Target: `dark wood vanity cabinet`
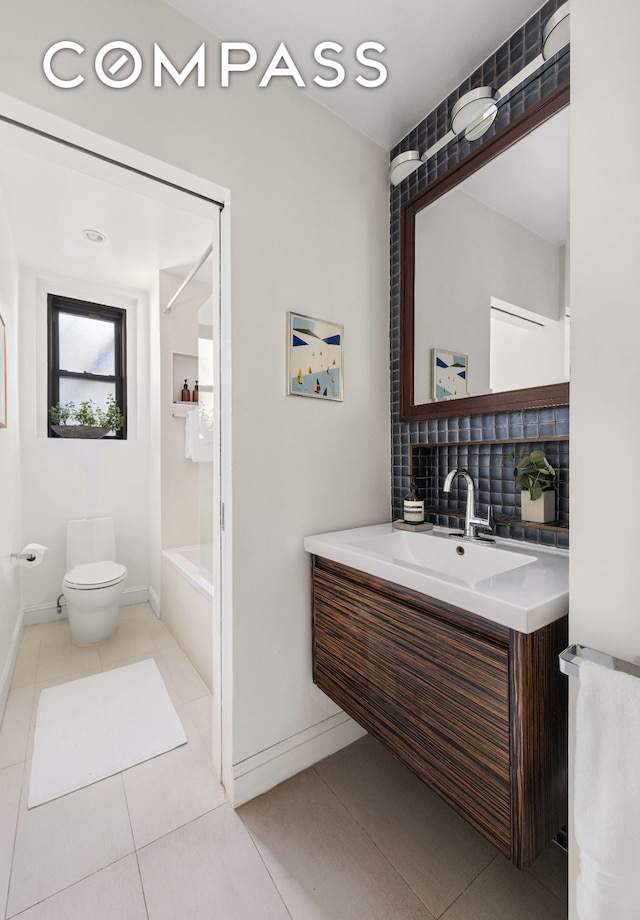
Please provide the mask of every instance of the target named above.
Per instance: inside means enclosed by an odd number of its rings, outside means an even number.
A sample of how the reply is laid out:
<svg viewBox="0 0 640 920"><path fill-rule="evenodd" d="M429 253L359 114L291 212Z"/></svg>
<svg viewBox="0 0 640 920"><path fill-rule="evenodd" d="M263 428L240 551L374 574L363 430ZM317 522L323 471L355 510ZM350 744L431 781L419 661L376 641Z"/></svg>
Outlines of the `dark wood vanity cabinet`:
<svg viewBox="0 0 640 920"><path fill-rule="evenodd" d="M557 654L567 646L567 616L531 634L520 633L431 598L327 560L313 556L313 623L314 679L318 687L442 797L519 868L526 869L567 822L567 681L559 672Z"/></svg>

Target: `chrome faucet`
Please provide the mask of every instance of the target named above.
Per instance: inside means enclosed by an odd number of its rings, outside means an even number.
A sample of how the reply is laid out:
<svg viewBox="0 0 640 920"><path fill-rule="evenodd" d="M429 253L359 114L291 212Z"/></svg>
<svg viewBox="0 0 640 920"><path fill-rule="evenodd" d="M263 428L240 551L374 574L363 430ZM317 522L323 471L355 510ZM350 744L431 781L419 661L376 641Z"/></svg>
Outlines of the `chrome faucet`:
<svg viewBox="0 0 640 920"><path fill-rule="evenodd" d="M477 516L475 506L475 488L473 480L471 476L467 470L462 468L455 468L448 473L443 488L444 492L450 492L454 478L459 475L463 477L467 484L467 494L464 529L464 536L468 538L473 538L476 536L475 531L476 526L491 530L491 507L489 506L486 520Z"/></svg>

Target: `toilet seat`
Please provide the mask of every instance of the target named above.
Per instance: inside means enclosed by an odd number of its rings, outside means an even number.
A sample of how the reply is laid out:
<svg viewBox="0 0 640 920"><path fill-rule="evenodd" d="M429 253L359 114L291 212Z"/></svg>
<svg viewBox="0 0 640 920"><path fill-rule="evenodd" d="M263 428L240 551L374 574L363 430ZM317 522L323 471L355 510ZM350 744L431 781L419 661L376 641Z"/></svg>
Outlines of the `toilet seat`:
<svg viewBox="0 0 640 920"><path fill-rule="evenodd" d="M117 584L126 577L127 571L125 566L111 561L103 561L101 562L80 564L75 566L66 573L63 584L69 587L84 590L98 589Z"/></svg>

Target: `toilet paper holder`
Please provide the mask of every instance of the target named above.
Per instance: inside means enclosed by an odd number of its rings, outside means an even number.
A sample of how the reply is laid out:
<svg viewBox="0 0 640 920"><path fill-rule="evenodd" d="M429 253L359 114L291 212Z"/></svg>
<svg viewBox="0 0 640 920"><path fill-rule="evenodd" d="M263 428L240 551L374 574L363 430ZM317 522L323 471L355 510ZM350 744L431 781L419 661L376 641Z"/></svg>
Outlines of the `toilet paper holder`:
<svg viewBox="0 0 640 920"><path fill-rule="evenodd" d="M47 551L47 547L37 543L29 543L19 552L10 554L10 559L18 561L18 564L37 567L42 561L44 553Z"/></svg>

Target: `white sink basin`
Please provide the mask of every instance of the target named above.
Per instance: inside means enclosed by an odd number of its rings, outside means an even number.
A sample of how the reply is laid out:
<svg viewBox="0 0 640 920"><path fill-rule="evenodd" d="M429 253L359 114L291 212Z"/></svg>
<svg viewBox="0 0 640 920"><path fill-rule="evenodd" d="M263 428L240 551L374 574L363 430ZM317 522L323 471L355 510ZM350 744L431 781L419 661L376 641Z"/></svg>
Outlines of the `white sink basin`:
<svg viewBox="0 0 640 920"><path fill-rule="evenodd" d="M364 536L349 542L351 546L389 558L401 563L408 563L436 573L474 583L535 562L536 556L497 547L497 544L479 543L451 538L447 535L447 539L438 539L439 532L411 532L396 530L389 533Z"/></svg>
<svg viewBox="0 0 640 920"><path fill-rule="evenodd" d="M440 528L418 533L393 529L390 523L306 537L303 546L309 552L452 604L500 624L528 634L568 613L568 552L500 538L494 543L482 543L450 536L450 530Z"/></svg>

